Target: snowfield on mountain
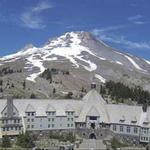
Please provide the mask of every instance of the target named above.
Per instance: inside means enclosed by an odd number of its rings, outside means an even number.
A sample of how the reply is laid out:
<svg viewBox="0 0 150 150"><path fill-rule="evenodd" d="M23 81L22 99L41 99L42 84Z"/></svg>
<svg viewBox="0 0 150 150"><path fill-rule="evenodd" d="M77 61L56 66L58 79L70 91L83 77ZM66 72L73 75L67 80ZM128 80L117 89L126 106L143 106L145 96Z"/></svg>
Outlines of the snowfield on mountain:
<svg viewBox="0 0 150 150"><path fill-rule="evenodd" d="M22 91L22 94L28 97L30 92L37 93L41 97L51 97L53 87L57 89L58 93L74 90L78 93L83 86L88 88L89 83L93 80L95 80L101 84L102 84L109 80L120 81L126 84L131 86L135 85L139 85L145 89L150 91L150 61L142 59L132 55L124 53L111 47L103 42L95 38L91 33L82 31L78 32L69 32L59 37L50 40L44 45L40 47L36 47L32 45L28 45L23 49L16 53L6 56L0 58L0 70L6 67L8 67L14 70L22 69L22 73L15 72L12 74L7 74L0 78L6 82L13 82L17 87L12 90L6 88L6 91L10 93L12 92L16 92L21 85L24 80L29 90ZM69 71L69 75L65 75L59 74L53 76L53 81L51 85L46 79L41 78L40 74L41 75L48 67L49 69L54 68Z"/></svg>

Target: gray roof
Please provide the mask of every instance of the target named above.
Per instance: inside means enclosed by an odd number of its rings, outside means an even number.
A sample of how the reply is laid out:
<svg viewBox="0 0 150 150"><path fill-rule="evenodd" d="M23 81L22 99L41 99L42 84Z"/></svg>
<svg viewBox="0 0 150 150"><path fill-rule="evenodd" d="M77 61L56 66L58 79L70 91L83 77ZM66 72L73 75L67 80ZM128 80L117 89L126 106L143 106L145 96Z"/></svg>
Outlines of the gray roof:
<svg viewBox="0 0 150 150"><path fill-rule="evenodd" d="M66 100L46 99L15 99L13 100L14 104L14 106L18 109L20 116L25 116L25 112L31 112L35 111L37 116L47 116L46 112L49 111L56 111L56 116L66 116L66 111L74 111L76 116L79 116L76 118L76 122L85 122L86 120L86 116L100 116L102 122L109 123L125 124L130 125L135 125L139 126L150 127L150 108L149 106L147 112L143 112L142 107L143 106L134 106L122 104L107 104L103 98L101 96L96 90L93 89L87 93L82 100L64 99ZM2 111L6 105L7 101L8 100L5 99L1 100L0 110L2 113Z"/></svg>

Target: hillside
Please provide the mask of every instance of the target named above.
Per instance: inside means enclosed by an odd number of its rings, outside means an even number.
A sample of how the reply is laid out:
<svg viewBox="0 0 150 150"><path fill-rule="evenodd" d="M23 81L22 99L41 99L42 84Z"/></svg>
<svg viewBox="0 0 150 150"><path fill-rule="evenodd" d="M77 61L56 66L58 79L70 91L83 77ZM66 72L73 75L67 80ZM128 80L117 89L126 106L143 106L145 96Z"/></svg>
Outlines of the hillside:
<svg viewBox="0 0 150 150"><path fill-rule="evenodd" d="M98 40L90 33L81 31L82 32L69 32L59 37L50 40L44 45L40 47L36 47L32 45L28 45L24 48L16 53L0 58L0 90L1 98L6 96L9 93L14 95L14 97L24 98L28 98L32 95L38 98L44 98L55 97L60 98L68 96L67 92L73 93L73 97L79 98L83 93L84 95L83 88L89 91L89 86L92 80L96 81L98 85L103 84L107 81L111 80L116 81L120 81L125 84L131 86L135 85L140 86L145 90L150 91L150 62L141 58L136 57L129 54L123 53L107 45L103 42ZM50 70L46 72L47 68ZM43 76L43 72L45 73Z"/></svg>

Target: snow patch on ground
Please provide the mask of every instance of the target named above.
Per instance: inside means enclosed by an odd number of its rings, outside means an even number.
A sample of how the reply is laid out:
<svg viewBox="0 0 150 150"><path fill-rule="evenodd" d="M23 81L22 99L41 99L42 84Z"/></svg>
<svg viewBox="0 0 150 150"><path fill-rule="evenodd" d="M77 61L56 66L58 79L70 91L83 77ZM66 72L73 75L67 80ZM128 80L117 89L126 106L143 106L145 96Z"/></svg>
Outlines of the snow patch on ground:
<svg viewBox="0 0 150 150"><path fill-rule="evenodd" d="M142 69L132 58L126 55L124 55L133 65L136 69L140 70L145 72L147 70Z"/></svg>
<svg viewBox="0 0 150 150"><path fill-rule="evenodd" d="M150 65L150 61L146 60L144 61Z"/></svg>
<svg viewBox="0 0 150 150"><path fill-rule="evenodd" d="M98 79L103 83L107 82L105 81L107 80L98 74L95 74L95 77Z"/></svg>
<svg viewBox="0 0 150 150"><path fill-rule="evenodd" d="M37 67L41 70L39 72L35 73L29 75L26 79L31 81L34 82L35 82L35 79L46 69L43 65L43 64L40 59L36 59L32 54L31 56L27 58L28 62L28 64L34 65L31 67Z"/></svg>
<svg viewBox="0 0 150 150"><path fill-rule="evenodd" d="M117 64L122 65L123 65L123 63L119 61L116 61Z"/></svg>
<svg viewBox="0 0 150 150"><path fill-rule="evenodd" d="M79 67L79 63L75 60L78 59L88 64L87 66L83 65L86 70L91 71L95 70L97 69L97 65L89 60L87 60L83 58L82 58L81 54L82 52L86 52L94 56L96 55L92 53L88 48L81 45L80 46L81 41L78 37L78 35L76 33L72 32L68 35L72 38L70 38L71 43L70 41L69 46L68 48L64 42L64 37L65 39L68 34L69 33L67 33L56 40L51 41L51 43L49 45L45 47L45 49L49 49L48 53L49 57L51 55L55 55L59 56L64 57L69 60L70 60L70 62L74 64L78 69ZM61 47L57 45L62 45ZM56 46L53 48L51 47Z"/></svg>

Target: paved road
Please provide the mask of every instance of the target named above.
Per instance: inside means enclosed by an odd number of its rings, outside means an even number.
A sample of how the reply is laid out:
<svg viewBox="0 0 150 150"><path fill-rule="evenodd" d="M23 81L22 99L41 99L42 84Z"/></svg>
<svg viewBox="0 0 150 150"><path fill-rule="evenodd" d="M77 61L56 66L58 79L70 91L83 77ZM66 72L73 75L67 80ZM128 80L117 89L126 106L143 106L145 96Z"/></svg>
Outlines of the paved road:
<svg viewBox="0 0 150 150"><path fill-rule="evenodd" d="M106 145L104 145L102 140L88 139L84 139L82 143L79 147L80 148L76 150L78 150L82 149L83 150L106 150Z"/></svg>

